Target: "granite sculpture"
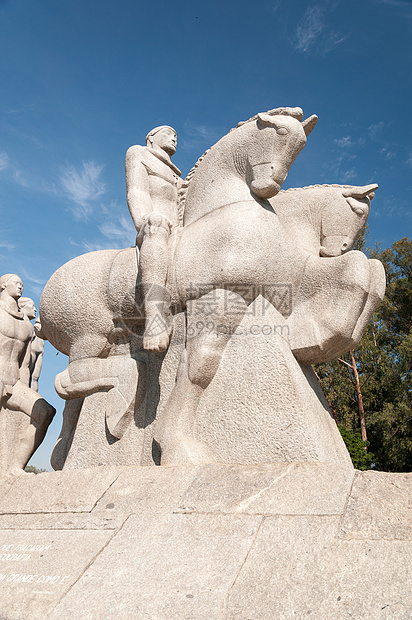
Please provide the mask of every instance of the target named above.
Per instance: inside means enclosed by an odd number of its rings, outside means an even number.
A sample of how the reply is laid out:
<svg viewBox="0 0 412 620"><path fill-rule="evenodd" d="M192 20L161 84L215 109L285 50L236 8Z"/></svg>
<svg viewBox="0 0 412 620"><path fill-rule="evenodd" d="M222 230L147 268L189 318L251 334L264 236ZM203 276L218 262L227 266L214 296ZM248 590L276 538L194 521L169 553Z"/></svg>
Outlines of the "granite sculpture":
<svg viewBox="0 0 412 620"><path fill-rule="evenodd" d="M150 131L146 138L146 148L136 145L128 148L125 165L127 200L129 210L138 234L136 242L139 249L139 267L145 322L143 338L143 346L145 350L162 351L167 350L172 325L166 288L170 240L171 235L178 225L178 191L181 185L180 171L171 161L171 156L175 153L177 144L177 135L174 129L168 126L159 126Z"/></svg>
<svg viewBox="0 0 412 620"><path fill-rule="evenodd" d="M385 280L382 264L350 248L366 221L376 186L317 186L280 191L290 168L316 124L316 115L304 120L301 108L276 108L239 124L200 158L178 191L178 221L173 211L180 177L169 161L176 145L175 131L164 126L148 134L148 147L131 147L126 162L128 205L139 234L144 231L140 254L133 248L96 252L81 256L61 267L47 283L40 304L42 333L57 349L70 356L68 368L56 378L56 391L67 400L67 426L61 430L59 468L63 466L70 450L83 402L93 398L98 412L105 411L105 430L108 442L122 441L140 409L148 406L147 396L158 383L166 396L161 407L153 403L151 434L153 449L159 451L161 464L236 463L240 464L297 461L334 462L350 466L350 460L310 364L333 359L358 344L365 326L384 294ZM150 369L152 356L168 344L171 324L169 313L175 317L171 341L179 355L172 355L172 345L160 362L166 385ZM158 267L140 266L146 242L148 258L159 249ZM159 337L148 332L156 316L160 317ZM148 207L144 201L160 192L165 198L163 213L159 193ZM184 317L184 323L176 331L176 319ZM96 316L90 314L90 308L100 308ZM154 268L158 275L149 287Z"/></svg>
<svg viewBox="0 0 412 620"><path fill-rule="evenodd" d="M30 375L31 343L33 336L33 329L28 316L34 313L29 303L27 314L19 310L18 303L24 288L20 277L14 274L6 274L0 277L0 401L2 433L1 470L2 474L20 475L32 455L40 444L55 413L55 409L33 389L29 387Z"/></svg>
<svg viewBox="0 0 412 620"><path fill-rule="evenodd" d="M34 327L34 331L30 345L29 378L28 386L38 393L38 381L40 376L42 365L44 349L44 340L37 335L37 330L41 329L39 318L36 318L37 311L33 299L26 297L21 297L18 302L18 307L29 320L36 319Z"/></svg>

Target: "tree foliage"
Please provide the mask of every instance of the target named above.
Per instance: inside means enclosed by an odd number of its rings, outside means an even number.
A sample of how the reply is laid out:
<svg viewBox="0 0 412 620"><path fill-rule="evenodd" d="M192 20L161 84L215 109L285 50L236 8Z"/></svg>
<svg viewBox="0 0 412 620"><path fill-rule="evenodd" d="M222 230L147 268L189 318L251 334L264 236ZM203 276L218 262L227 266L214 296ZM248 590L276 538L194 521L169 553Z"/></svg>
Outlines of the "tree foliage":
<svg viewBox="0 0 412 620"><path fill-rule="evenodd" d="M374 456L373 467L387 471L412 471L412 254L412 239L403 238L388 249L382 251L378 248L367 252L370 258L377 258L383 262L387 276L387 288L384 301L375 313L366 329L359 347L353 352L356 364L365 412L367 435L371 452ZM358 400L353 373L349 367L351 360L349 353L340 360L316 366L316 370L336 421L345 429L355 433L360 431ZM347 433L342 432L344 439L349 440Z"/></svg>
<svg viewBox="0 0 412 620"><path fill-rule="evenodd" d="M29 465L25 467L24 470L26 473L32 473L37 474L42 473L47 471L44 469L39 469L32 465Z"/></svg>
<svg viewBox="0 0 412 620"><path fill-rule="evenodd" d="M352 431L341 425L337 425L340 431L350 455L355 468L359 470L365 470L370 469L375 460L373 454L365 450L365 442L363 441L360 433ZM367 445L370 443L366 441Z"/></svg>

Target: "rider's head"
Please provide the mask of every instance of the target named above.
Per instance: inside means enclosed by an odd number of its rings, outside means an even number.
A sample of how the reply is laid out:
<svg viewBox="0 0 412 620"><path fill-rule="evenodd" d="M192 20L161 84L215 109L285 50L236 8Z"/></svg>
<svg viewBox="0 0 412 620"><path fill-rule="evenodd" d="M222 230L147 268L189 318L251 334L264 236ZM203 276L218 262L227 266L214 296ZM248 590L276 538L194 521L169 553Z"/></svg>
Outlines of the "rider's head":
<svg viewBox="0 0 412 620"><path fill-rule="evenodd" d="M177 136L176 132L173 128L169 126L163 125L153 129L147 134L146 139L146 144L147 146L155 149L159 149L165 152L170 156L174 154L176 150L177 142Z"/></svg>
<svg viewBox="0 0 412 620"><path fill-rule="evenodd" d="M21 280L19 276L15 274L5 274L0 277L0 294L2 294L5 290L9 296L17 300L21 297L23 290L23 285Z"/></svg>

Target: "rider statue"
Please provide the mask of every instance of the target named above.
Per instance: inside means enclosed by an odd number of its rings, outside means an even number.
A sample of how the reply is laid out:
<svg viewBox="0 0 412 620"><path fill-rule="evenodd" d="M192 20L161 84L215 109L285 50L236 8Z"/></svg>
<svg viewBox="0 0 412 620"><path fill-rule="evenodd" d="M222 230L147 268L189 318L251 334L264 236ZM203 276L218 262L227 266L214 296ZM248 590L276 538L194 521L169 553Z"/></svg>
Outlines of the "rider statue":
<svg viewBox="0 0 412 620"><path fill-rule="evenodd" d="M30 423L20 428L18 440L11 445L7 446L9 461L7 469L8 473L18 475L22 473L26 464L43 439L50 423L55 413L55 409L33 390L29 387L30 375L30 346L33 335L33 328L28 317L18 308L18 301L21 297L23 286L21 279L16 274L6 274L0 277L0 407L22 412L30 418Z"/></svg>
<svg viewBox="0 0 412 620"><path fill-rule="evenodd" d="M149 351L165 351L169 343L171 325L166 297L166 285L169 249L169 240L172 230L178 226L178 191L181 185L180 170L171 162L171 156L176 152L177 138L175 130L169 126L160 126L151 130L146 137L146 147L136 145L129 148L126 155L125 169L126 173L126 186L128 207L138 234L136 244L140 251L139 264L145 316L145 326L143 338L143 348Z"/></svg>

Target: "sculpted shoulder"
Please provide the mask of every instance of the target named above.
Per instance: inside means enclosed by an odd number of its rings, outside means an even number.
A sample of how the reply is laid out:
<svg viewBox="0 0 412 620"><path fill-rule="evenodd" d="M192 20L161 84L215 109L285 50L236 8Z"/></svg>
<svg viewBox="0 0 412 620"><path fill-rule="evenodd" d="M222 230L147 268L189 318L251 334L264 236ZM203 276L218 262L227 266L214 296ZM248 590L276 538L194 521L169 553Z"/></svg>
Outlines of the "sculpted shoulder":
<svg viewBox="0 0 412 620"><path fill-rule="evenodd" d="M133 145L127 150L126 155L126 162L135 161L143 161L147 159L148 155L148 151L147 147L139 145Z"/></svg>
<svg viewBox="0 0 412 620"><path fill-rule="evenodd" d="M31 340L34 332L33 326L27 318L21 318L8 312L5 308L0 305L0 334L4 337L18 340L24 342Z"/></svg>

